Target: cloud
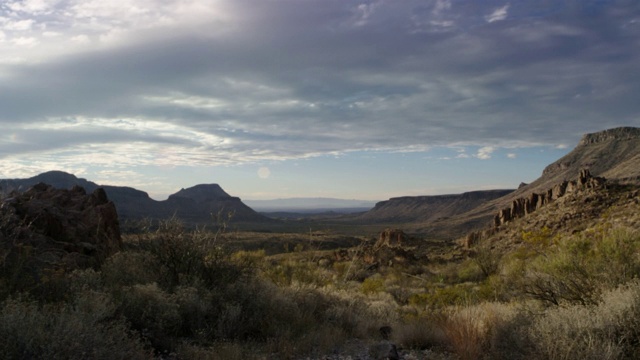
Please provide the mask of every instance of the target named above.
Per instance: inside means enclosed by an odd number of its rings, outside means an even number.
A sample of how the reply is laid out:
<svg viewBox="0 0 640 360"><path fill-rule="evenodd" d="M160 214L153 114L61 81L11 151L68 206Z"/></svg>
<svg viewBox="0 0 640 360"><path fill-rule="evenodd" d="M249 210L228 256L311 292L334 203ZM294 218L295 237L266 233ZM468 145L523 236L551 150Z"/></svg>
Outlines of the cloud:
<svg viewBox="0 0 640 360"><path fill-rule="evenodd" d="M33 19L26 19L22 20L14 21L9 21L3 25L4 29L10 31L23 31L31 29L32 27L35 22Z"/></svg>
<svg viewBox="0 0 640 360"><path fill-rule="evenodd" d="M491 159L492 155L492 154L495 150L495 148L491 146L487 146L479 149L478 150L475 156L477 158L482 160L486 160Z"/></svg>
<svg viewBox="0 0 640 360"><path fill-rule="evenodd" d="M513 153L508 153L507 156L507 158L512 159L513 159L517 158L517 154Z"/></svg>
<svg viewBox="0 0 640 360"><path fill-rule="evenodd" d="M20 143L0 143L1 161L41 158L70 164L74 161L139 164L185 164L184 157L194 164L231 164L305 158L318 155L371 150L413 151L438 146L471 146L486 150L475 155L479 158L490 158L493 148L577 142L579 134L622 125L640 125L637 94L640 90L640 28L631 21L640 15L640 5L610 4L594 10L585 5L553 10L549 16L531 0L495 7L484 2L422 1L311 1L277 0L266 2L246 0L186 1L36 1L14 3L13 13L0 13L23 30L8 30L3 25L4 41L0 41L0 124L5 134L14 134ZM137 158L126 152L146 154Z"/></svg>
<svg viewBox="0 0 640 360"><path fill-rule="evenodd" d="M496 9L489 15L485 16L485 20L489 23L500 21L506 19L508 14L508 10L511 4L507 4L502 7Z"/></svg>

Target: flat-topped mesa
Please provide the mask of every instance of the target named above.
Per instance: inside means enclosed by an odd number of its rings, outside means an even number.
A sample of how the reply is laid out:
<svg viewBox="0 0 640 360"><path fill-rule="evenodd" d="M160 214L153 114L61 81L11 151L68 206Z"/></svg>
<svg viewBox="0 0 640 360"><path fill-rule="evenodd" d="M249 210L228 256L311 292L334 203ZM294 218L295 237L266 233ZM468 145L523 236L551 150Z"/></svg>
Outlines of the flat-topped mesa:
<svg viewBox="0 0 640 360"><path fill-rule="evenodd" d="M640 139L640 128L630 127L620 127L583 135L579 143L579 146L600 143L613 140L620 141L635 139Z"/></svg>

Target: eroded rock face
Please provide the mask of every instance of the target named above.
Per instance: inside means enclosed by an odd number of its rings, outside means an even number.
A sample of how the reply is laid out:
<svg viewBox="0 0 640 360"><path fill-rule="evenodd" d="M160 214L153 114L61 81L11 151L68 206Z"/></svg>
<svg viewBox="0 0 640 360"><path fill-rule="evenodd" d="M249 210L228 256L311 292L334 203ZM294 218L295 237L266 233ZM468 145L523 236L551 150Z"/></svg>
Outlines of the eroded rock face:
<svg viewBox="0 0 640 360"><path fill-rule="evenodd" d="M577 180L569 181L564 181L542 193L533 193L526 197L514 200L510 208L505 208L498 212L494 218L494 227L498 227L512 220L520 218L529 214L539 209L550 202L562 197L567 194L584 189L597 189L606 186L606 179L599 177L595 177L591 175L588 169L584 169L580 171Z"/></svg>
<svg viewBox="0 0 640 360"><path fill-rule="evenodd" d="M577 180L567 181L562 181L546 191L541 193L532 193L526 197L519 198L514 200L510 207L500 210L494 217L493 223L491 228L470 233L463 241L464 248L470 248L475 244L499 231L500 227L516 219L521 218L538 210L549 203L558 199L568 194L583 190L603 188L607 186L606 179L601 177L592 176L588 169L582 169L579 174Z"/></svg>
<svg viewBox="0 0 640 360"><path fill-rule="evenodd" d="M389 247L393 248L402 246L403 242L405 242L407 237L403 231L399 229L392 229L388 228L381 232L377 241L375 245L374 244L374 249L379 249L383 247Z"/></svg>
<svg viewBox="0 0 640 360"><path fill-rule="evenodd" d="M70 190L56 189L41 182L23 193L14 192L2 201L0 208L0 248L5 257L5 263L22 257L32 264L31 268L73 269L99 265L108 256L121 249L122 245L117 213L114 204L108 200L104 191L100 188L88 195L82 187L75 187Z"/></svg>

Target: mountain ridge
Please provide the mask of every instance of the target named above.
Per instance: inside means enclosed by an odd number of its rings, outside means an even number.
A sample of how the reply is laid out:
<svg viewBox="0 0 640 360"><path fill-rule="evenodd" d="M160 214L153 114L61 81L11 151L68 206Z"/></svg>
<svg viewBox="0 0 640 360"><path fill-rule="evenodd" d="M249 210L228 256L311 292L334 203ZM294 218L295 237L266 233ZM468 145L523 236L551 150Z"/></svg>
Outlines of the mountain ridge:
<svg viewBox="0 0 640 360"><path fill-rule="evenodd" d="M201 224L215 222L215 217L222 212L230 213L233 221L246 222L269 222L273 220L259 214L243 203L239 197L233 197L228 194L217 184L201 184L181 190L169 196L167 200L159 201L152 199L146 192L130 187L106 185L99 185L95 183L65 172L56 170L42 173L30 178L22 179L0 179L0 191L9 192L14 190L23 191L39 183L46 183L56 188L69 189L77 185L83 187L87 192L91 192L98 188L103 188L109 199L115 204L120 220L131 220L147 218L164 219L175 216L188 223Z"/></svg>

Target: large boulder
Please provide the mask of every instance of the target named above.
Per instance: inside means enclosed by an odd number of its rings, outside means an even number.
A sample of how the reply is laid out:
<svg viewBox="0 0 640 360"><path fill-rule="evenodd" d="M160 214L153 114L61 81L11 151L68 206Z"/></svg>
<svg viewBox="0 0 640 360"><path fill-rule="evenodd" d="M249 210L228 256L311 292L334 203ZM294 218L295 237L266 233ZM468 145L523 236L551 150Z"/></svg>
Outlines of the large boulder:
<svg viewBox="0 0 640 360"><path fill-rule="evenodd" d="M22 193L14 192L2 200L0 206L0 261L6 271L30 270L37 281L44 270L64 272L78 268L97 267L110 255L121 249L122 243L117 214L114 204L108 200L104 191L100 187L88 195L83 188L76 186L70 190L56 189L51 186L41 183Z"/></svg>

